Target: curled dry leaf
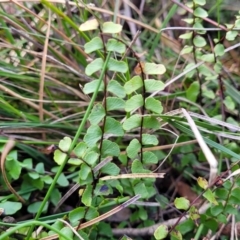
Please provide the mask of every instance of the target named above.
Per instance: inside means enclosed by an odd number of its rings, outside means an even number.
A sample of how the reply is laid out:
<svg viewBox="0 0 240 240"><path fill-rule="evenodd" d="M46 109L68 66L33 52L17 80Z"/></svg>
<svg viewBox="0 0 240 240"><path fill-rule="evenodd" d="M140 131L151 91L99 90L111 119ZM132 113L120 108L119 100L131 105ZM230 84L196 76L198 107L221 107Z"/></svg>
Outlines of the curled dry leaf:
<svg viewBox="0 0 240 240"><path fill-rule="evenodd" d="M134 73L138 75L142 74L142 73L144 70L144 62L139 62L141 63L138 63L134 69Z"/></svg>
<svg viewBox="0 0 240 240"><path fill-rule="evenodd" d="M88 31L97 29L99 25L98 21L95 19L91 19L85 22L80 25L79 30L84 31Z"/></svg>

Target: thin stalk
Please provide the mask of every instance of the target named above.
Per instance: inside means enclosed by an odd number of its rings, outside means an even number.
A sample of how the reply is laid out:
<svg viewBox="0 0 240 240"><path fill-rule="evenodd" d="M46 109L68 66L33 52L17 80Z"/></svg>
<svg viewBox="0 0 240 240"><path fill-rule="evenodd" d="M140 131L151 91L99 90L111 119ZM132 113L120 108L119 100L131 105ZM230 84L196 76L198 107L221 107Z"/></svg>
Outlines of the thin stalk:
<svg viewBox="0 0 240 240"><path fill-rule="evenodd" d="M111 53L109 52L106 58L106 60L103 67L103 71L101 72L100 79L99 83L92 97L90 102L83 119L72 142L70 148L68 152L70 154L75 146L84 127L90 113L93 106L98 93L98 91L99 89L104 76L107 65L111 55ZM47 193L41 205L37 214L36 215L35 220L38 220L54 188L56 183L66 164L68 160L68 155L67 155L63 163L58 170L50 187L49 188ZM28 233L27 240L31 235L33 231L34 225L33 223Z"/></svg>
<svg viewBox="0 0 240 240"><path fill-rule="evenodd" d="M197 231L194 238L196 240L198 240L201 236L204 226L202 223L197 230Z"/></svg>
<svg viewBox="0 0 240 240"><path fill-rule="evenodd" d="M0 239L8 239L8 237L12 234L16 233L19 229L37 225L42 226L51 230L55 232L65 239L68 240L72 240L72 238L67 237L67 236L56 228L55 228L48 224L43 222L37 221L30 221L32 222L27 222L8 229L9 230L2 234L1 235ZM28 236L26 239L30 239Z"/></svg>

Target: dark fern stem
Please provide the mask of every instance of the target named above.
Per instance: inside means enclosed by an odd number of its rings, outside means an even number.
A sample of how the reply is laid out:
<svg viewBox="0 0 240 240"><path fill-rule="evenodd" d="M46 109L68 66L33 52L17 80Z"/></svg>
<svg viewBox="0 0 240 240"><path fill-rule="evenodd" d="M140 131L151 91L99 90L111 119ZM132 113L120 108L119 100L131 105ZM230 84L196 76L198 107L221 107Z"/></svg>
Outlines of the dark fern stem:
<svg viewBox="0 0 240 240"><path fill-rule="evenodd" d="M99 157L99 162L101 161L102 147L103 142L104 138L104 131L106 122L107 114L107 101L106 103L107 95L107 74L105 74L104 77L104 89L103 106L105 111L105 115L103 119L102 128L101 126L102 131L102 135L100 140L99 151L100 152ZM103 36L102 31L100 26L99 25L100 35L103 43L104 55L104 61L105 61L107 56L107 52Z"/></svg>
<svg viewBox="0 0 240 240"><path fill-rule="evenodd" d="M222 121L225 121L226 119L225 106L223 102L224 100L224 86L222 78L222 75L220 74L218 75L219 89L219 96L221 100L221 109Z"/></svg>
<svg viewBox="0 0 240 240"><path fill-rule="evenodd" d="M221 109L222 121L225 121L226 119L226 114L225 109L226 111L225 106L223 102L224 100L225 95L224 97L224 84L223 82L221 73L219 74L218 75L218 81L219 85L218 94L221 101ZM215 65L217 63L217 59L216 55L214 51L214 48L213 43L210 38L208 34L208 36L209 40L212 51L214 55L214 61ZM221 39L220 42L222 41Z"/></svg>
<svg viewBox="0 0 240 240"><path fill-rule="evenodd" d="M202 100L202 90L201 85L202 87L202 81L199 73L199 69L197 67L196 70L196 76L199 83L200 88L199 89L199 94L198 101L200 104L201 106ZM192 37L191 41L192 39L193 53L194 63L197 64L197 59L196 54L197 56L196 50L196 46L194 44L194 39L197 34L197 32L193 31ZM196 19L193 13L193 24L191 25L194 25L196 21ZM193 11L195 10L196 6L193 1L194 6L193 7Z"/></svg>
<svg viewBox="0 0 240 240"><path fill-rule="evenodd" d="M143 97L143 105L141 109L141 113L142 117L141 120L139 136L139 141L141 146L140 155L140 159L142 163L143 161L143 146L142 141L143 129L144 117L143 117L145 113L145 97L146 93L144 81L145 76L143 67L139 58L136 53L127 43L120 39L111 36L111 38L121 42L122 43L127 47L127 50L131 50L130 51L135 59L136 59L138 65L139 65L141 73L141 76L143 83L142 93ZM107 114L106 100L107 94L107 83L106 76L105 74L104 91L104 107ZM108 35L101 32L101 38L103 42L104 48L104 58L106 58L106 48L104 42L103 35ZM101 129L104 129L106 118L106 114L103 121L103 128ZM103 138L103 134L102 137L100 144L100 151L101 149ZM99 160L100 162L100 159Z"/></svg>
<svg viewBox="0 0 240 240"><path fill-rule="evenodd" d="M141 116L140 132L140 142L141 146L140 153L140 161L143 162L143 140L142 142L143 130L144 119L145 109L145 101L146 91L144 81L145 76L143 67L140 62L141 74L141 76L143 84L142 91L143 101L143 105L141 109L141 113L142 117Z"/></svg>

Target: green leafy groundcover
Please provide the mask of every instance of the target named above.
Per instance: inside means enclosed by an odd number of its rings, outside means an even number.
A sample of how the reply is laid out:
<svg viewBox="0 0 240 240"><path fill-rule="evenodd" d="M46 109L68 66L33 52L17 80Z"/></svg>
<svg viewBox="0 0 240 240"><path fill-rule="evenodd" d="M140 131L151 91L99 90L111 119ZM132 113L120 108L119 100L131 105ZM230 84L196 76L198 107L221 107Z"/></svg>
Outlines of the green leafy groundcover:
<svg viewBox="0 0 240 240"><path fill-rule="evenodd" d="M195 0L187 6L192 10L188 19L183 19L193 28L179 36L185 46L181 52L180 61L187 60L185 66L175 66L173 74L171 66L148 61L142 62L132 46L126 43L121 37L123 26L110 21L103 23L100 18L88 19L88 9L93 7L86 5L80 19L83 23L77 26L78 19L72 19L56 6L44 0L42 4L54 13L62 27L70 40L73 29L85 42L83 48L74 49L71 59L76 60L73 65L63 56L57 60L69 69L81 64L89 82L84 81L81 93L76 98L83 95L87 100L84 105L75 107L84 116L76 121L80 123L74 137L70 136L75 130L70 121L64 125L39 123L34 125L31 121L40 121L41 109L33 116L15 108L15 102L8 98L9 102L1 95L2 110L23 118L27 123L11 124L7 127L20 126L31 128L37 127L62 128L67 131L52 152L54 162L36 161L33 151L30 158L21 159L20 151L15 149L9 151L4 163L8 180L17 188L17 194L8 194L0 197L0 208L4 209L6 215L18 217L22 212L30 214L36 219L19 222L3 233L2 238L7 240L10 235L23 234L24 238L30 239L35 227L43 226L39 238L46 237L57 233L60 239L115 239L112 230L122 229L123 233L130 226L140 230L155 224L159 219L159 206L163 217L162 222L151 234L154 239L191 239L199 239L211 231L215 234L220 224L227 224L230 213L238 219L239 190L238 165L225 164L221 157L233 162L239 159L239 150L234 140L239 140L239 133L234 134L230 126L238 123L232 118L238 114L239 92L228 82L224 83L226 90L218 102L216 90L224 79L222 59L228 51L219 36L211 41L211 49L206 37L207 31L202 20L209 16L204 0ZM226 119L230 125L215 126L222 121L208 122L203 118L194 121L202 134L205 141L219 158L219 172L225 172L225 165L230 166L232 181L224 175L211 185L206 178L208 171L205 157L197 144L180 145L193 139L194 135L187 121L180 116L172 116L164 113L165 109L175 108L177 106L218 118L217 113L226 108L231 117ZM152 174L158 171L163 158L168 169L173 169L190 183L194 185L194 189L200 199L207 201L211 207L204 213L199 212L199 207L181 195L170 199L171 189L165 194L170 182L170 178ZM21 63L15 72L4 67L1 76L11 80L13 89L17 81L38 82L35 77L17 73L25 70L24 58L18 52L17 57L21 56ZM76 197L79 201L79 205L72 200L73 194L68 202L60 206L63 193L73 182L78 190ZM48 54L57 59L60 52L68 53L63 44L54 41L49 44ZM225 25L230 29L224 34L227 41L237 40L238 33L233 26L240 27L238 14L233 25ZM120 216L116 214L120 210L124 211L128 207L129 211L118 223L111 221ZM165 211L168 218L179 218L169 228L164 220L166 216ZM51 209L56 208L59 212L70 205L75 208L61 214L53 213ZM5 31L7 41L16 46L11 31ZM52 86L48 82L50 78L46 78L45 84L46 89L44 94L51 93ZM26 200L25 205L16 201L18 194ZM175 4L166 18L169 19L177 9ZM52 110L50 106L44 113L52 119ZM4 138L0 148L2 153L8 139ZM70 228L80 226L79 236ZM166 151L160 148L173 143L173 147ZM15 25L27 30L16 18ZM29 141L32 145L31 138L18 144L18 148ZM174 75L182 70L176 78L169 81L168 77ZM225 135L226 139L218 143L217 137ZM175 82L183 75L180 88ZM169 209L169 205L177 210L172 215ZM38 37L31 36L37 42L43 43ZM158 40L154 40L151 49L155 48ZM69 90L71 85L68 74L67 84ZM54 50L55 43L59 48L59 53ZM160 31L155 39L159 39L163 31ZM69 117L63 113L63 121ZM6 95L12 91L5 89ZM1 178L1 184L5 186L5 182ZM147 60L154 53L149 53ZM10 225L0 222L5 227ZM217 103L212 107L211 101ZM58 111L64 107L57 106ZM7 25L1 20L2 26ZM171 106L166 105L171 100ZM126 236L121 239L131 239ZM166 123L171 126L165 128ZM24 86L17 90L22 91ZM6 13L0 12L5 17ZM163 26L167 24L165 19ZM134 61L135 70L132 65Z"/></svg>

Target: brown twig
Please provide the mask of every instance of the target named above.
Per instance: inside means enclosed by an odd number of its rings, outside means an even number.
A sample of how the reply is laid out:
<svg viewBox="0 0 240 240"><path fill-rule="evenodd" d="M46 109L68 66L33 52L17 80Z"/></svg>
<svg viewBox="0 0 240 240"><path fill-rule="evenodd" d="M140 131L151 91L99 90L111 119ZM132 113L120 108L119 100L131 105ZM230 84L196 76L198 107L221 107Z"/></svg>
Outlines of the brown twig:
<svg viewBox="0 0 240 240"><path fill-rule="evenodd" d="M6 173L5 168L5 164L6 158L8 154L11 150L15 144L15 141L13 139L9 139L5 146L4 147L1 157L1 161L0 165L3 179L8 188L11 192L13 194L14 194L24 205L25 201L14 189L9 182Z"/></svg>
<svg viewBox="0 0 240 240"><path fill-rule="evenodd" d="M80 228L77 230L80 230L88 227L93 225L94 224L103 220L122 210L131 204L132 204L140 198L140 195L136 195L120 205L105 213L85 223L81 224ZM49 240L58 238L57 234L42 238L41 240ZM77 227L74 227L74 229L77 229Z"/></svg>
<svg viewBox="0 0 240 240"><path fill-rule="evenodd" d="M44 90L45 76L47 56L49 40L51 25L51 13L50 9L49 9L47 30L46 35L43 52L42 59L42 64L40 77L39 94L39 118L42 123L44 121L43 104L42 99L43 101ZM42 136L43 140L46 140L46 134L44 133L42 133Z"/></svg>

